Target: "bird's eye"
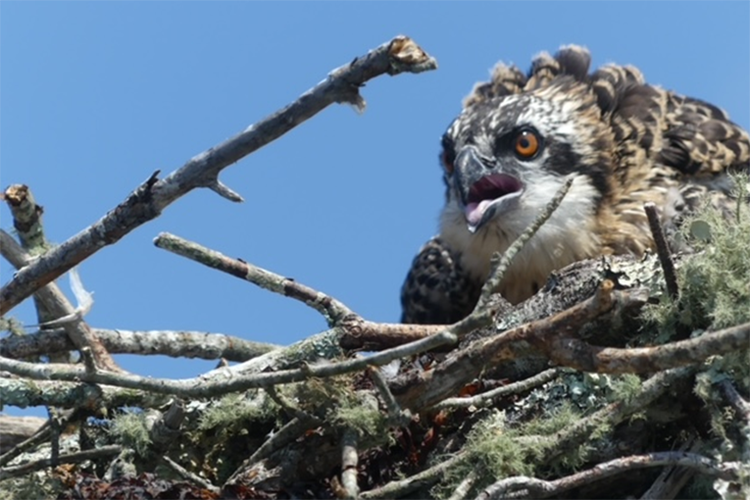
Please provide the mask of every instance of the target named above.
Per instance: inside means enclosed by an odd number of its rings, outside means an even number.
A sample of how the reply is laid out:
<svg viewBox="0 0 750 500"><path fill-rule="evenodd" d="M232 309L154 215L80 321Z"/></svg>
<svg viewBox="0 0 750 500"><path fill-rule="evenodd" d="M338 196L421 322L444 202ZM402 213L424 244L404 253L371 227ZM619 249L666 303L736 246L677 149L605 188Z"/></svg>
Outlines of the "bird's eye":
<svg viewBox="0 0 750 500"><path fill-rule="evenodd" d="M448 151L444 149L441 153L440 157L440 161L448 175L452 175L454 168L453 160L452 156Z"/></svg>
<svg viewBox="0 0 750 500"><path fill-rule="evenodd" d="M540 140L537 134L531 130L523 130L517 134L514 140L514 149L517 156L521 159L531 159L539 150L540 144Z"/></svg>

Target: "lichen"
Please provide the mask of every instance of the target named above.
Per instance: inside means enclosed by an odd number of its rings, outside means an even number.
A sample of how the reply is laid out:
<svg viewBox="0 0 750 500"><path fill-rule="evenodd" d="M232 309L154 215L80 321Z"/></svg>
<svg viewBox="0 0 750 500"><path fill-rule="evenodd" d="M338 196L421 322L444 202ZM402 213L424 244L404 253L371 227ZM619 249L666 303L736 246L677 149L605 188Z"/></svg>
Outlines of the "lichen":
<svg viewBox="0 0 750 500"><path fill-rule="evenodd" d="M129 411L125 411L113 417L109 430L109 434L116 442L133 449L139 456L145 456L148 452L151 442L144 412Z"/></svg>
<svg viewBox="0 0 750 500"><path fill-rule="evenodd" d="M677 278L680 291L678 300L672 300L664 294L659 304L644 307L643 315L645 320L656 327L660 335L658 340L672 337L680 328L699 333L705 330L715 330L750 321L750 218L750 208L744 203L737 203L735 215L730 218L718 208L707 203L686 218L680 229L680 236L690 244L695 253L684 258L677 271ZM747 176L737 176L735 183L738 187L738 200L747 197L742 187L747 185Z"/></svg>

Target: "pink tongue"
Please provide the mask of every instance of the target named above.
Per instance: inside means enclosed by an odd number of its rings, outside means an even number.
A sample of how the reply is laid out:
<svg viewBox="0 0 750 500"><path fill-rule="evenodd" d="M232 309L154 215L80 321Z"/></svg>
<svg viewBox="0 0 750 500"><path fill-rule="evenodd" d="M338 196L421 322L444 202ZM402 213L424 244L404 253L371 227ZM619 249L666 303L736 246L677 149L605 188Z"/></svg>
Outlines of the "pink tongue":
<svg viewBox="0 0 750 500"><path fill-rule="evenodd" d="M465 210L465 216L467 220L470 225L475 226L480 222L483 215L487 207L493 200L483 200L478 203L473 202L466 205Z"/></svg>

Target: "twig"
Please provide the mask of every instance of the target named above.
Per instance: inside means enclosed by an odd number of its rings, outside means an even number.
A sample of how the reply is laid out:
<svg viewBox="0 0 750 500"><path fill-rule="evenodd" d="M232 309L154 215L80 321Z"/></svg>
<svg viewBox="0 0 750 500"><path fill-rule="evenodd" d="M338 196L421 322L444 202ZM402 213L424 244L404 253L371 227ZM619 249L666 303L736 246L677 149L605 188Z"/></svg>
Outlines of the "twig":
<svg viewBox="0 0 750 500"><path fill-rule="evenodd" d="M407 411L403 413L395 398L389 389L388 384L379 368L369 367L368 372L374 384L381 396L386 406L386 408L389 416L395 423L403 419L409 419L410 415Z"/></svg>
<svg viewBox="0 0 750 500"><path fill-rule="evenodd" d="M733 409L737 412L747 425L750 425L750 404L748 401L744 400L730 380L724 380L718 384L728 402L730 403Z"/></svg>
<svg viewBox="0 0 750 500"><path fill-rule="evenodd" d="M433 407L437 410L449 408L466 408L471 406L480 407L492 405L498 399L508 395L521 393L544 384L558 377L563 371L558 368L553 368L544 371L527 379L496 388L486 392L470 397L457 397L445 399Z"/></svg>
<svg viewBox="0 0 750 500"><path fill-rule="evenodd" d="M22 248L36 254L43 252L49 245L45 236L42 221L43 207L37 204L28 186L21 184L15 184L8 187L0 196L0 200L6 201L10 209L13 219L13 226L19 238Z"/></svg>
<svg viewBox="0 0 750 500"><path fill-rule="evenodd" d="M27 450L34 447L47 439L51 434L51 423L49 418L35 433L23 441L19 443L2 455L0 455L0 467L4 466L15 458L23 453Z"/></svg>
<svg viewBox="0 0 750 500"><path fill-rule="evenodd" d="M217 180L214 182L209 184L207 187L219 195L228 200L234 202L244 202L243 197L219 181Z"/></svg>
<svg viewBox="0 0 750 500"><path fill-rule="evenodd" d="M525 230L507 250L498 262L497 255L493 256L493 270L483 286L479 301L469 316L447 328L447 332L460 338L471 332L490 325L496 313L488 306L491 296L499 285L505 272L515 256L558 207L570 188L574 180L571 176L557 192L531 226ZM422 408L435 403L448 394L454 393L469 379L474 377L486 365L488 352L494 348L490 345L490 349L480 352L475 348L458 355L451 363L446 363L434 370L416 374L425 379L405 390L406 394L400 397L401 401L408 401L408 408ZM528 350L522 345L513 346L514 334L500 336L506 359L515 359ZM597 315L607 308L602 303L602 299L594 302ZM566 323L566 331L572 326ZM559 317L568 318L560 313ZM521 329L530 327L524 325Z"/></svg>
<svg viewBox="0 0 750 500"><path fill-rule="evenodd" d="M696 469L678 466L670 466L664 468L659 475L646 492L641 495L640 500L675 499L684 486L699 472ZM687 451L692 452L697 452L702 447L698 444L691 435L680 447L678 451L683 452Z"/></svg>
<svg viewBox="0 0 750 500"><path fill-rule="evenodd" d="M508 248L499 259L497 252L492 258L492 270L489 277L483 286L478 303L474 311L483 309L489 301L491 296L498 288L508 268L517 254L551 216L561 203L573 183L574 177L570 176L534 221Z"/></svg>
<svg viewBox="0 0 750 500"><path fill-rule="evenodd" d="M168 233L161 233L154 241L155 246L250 282L269 291L300 301L319 312L326 320L331 327L341 326L344 330L340 344L343 349L353 349L380 350L397 346L433 335L446 329L445 325L419 325L383 324L366 321L341 302L318 290L242 260L231 258L211 249Z"/></svg>
<svg viewBox="0 0 750 500"><path fill-rule="evenodd" d="M196 156L162 180L158 180L158 171L128 196L125 201L106 213L101 219L22 269L0 291L0 317L27 297L105 246L113 244L139 226L159 216L162 210L179 198L198 187L217 187L219 173L225 168L281 136L333 103L348 103L364 107L364 102L357 90L367 81L385 73L393 75L403 72L419 72L437 68L436 62L408 37L399 36L349 63L332 71L327 78L305 93L293 103L249 127L234 137ZM224 191L221 196L227 196L228 192Z"/></svg>
<svg viewBox="0 0 750 500"><path fill-rule="evenodd" d="M81 356L83 358L85 370L89 373L96 373L96 365L93 356L92 356L90 348L86 347L80 350Z"/></svg>
<svg viewBox="0 0 750 500"><path fill-rule="evenodd" d="M208 381L205 376L188 379L159 379L128 374L99 371L90 373L80 367L56 364L39 365L0 357L0 369L31 379L44 380L80 381L124 387L164 394L170 394L184 398L197 398L214 396L277 384L297 382L313 377L329 377L363 370L370 366L382 366L394 360L430 350L443 345L455 343L457 337L447 332L443 332L436 335L378 353L366 358L356 359L331 364L305 365L301 368L246 375L238 375L228 380L220 378ZM220 373L227 373L230 368L223 368Z"/></svg>
<svg viewBox="0 0 750 500"><path fill-rule="evenodd" d="M44 227L42 221L43 208L37 204L32 193L26 185L16 184L8 187L4 193L0 194L0 198L7 202L13 218L13 224L22 248L27 254L23 256L22 260L30 261L27 257L41 255L51 247L44 234ZM37 319L40 324L46 324L52 321L57 321L58 316L54 314L40 297L35 296L33 301L36 309ZM57 354L50 357L51 362L69 362L70 354L66 352ZM78 342L87 340L78 338Z"/></svg>
<svg viewBox="0 0 750 500"><path fill-rule="evenodd" d="M89 347L99 367L111 371L116 371L120 370L112 358L84 321L76 321L62 325L63 329L78 349ZM55 283L50 283L35 289L35 299L39 301L50 315L54 317L63 317L75 313L75 309ZM6 231L0 230L0 252L16 269L25 269L39 261L33 260L16 242Z"/></svg>
<svg viewBox="0 0 750 500"><path fill-rule="evenodd" d="M220 489L204 478L187 470L167 456L165 455L160 457L166 466L167 466L181 477L186 480L214 493L219 494Z"/></svg>
<svg viewBox="0 0 750 500"><path fill-rule="evenodd" d="M48 407L47 410L49 418L50 428L50 447L51 445L50 458L51 462L54 466L58 464L60 448L60 440L62 428L61 427L60 417L56 408L54 407Z"/></svg>
<svg viewBox="0 0 750 500"><path fill-rule="evenodd" d="M477 474L472 470L459 484L448 499L449 500L463 500L468 494L471 489L477 481Z"/></svg>
<svg viewBox="0 0 750 500"><path fill-rule="evenodd" d="M620 458L599 464L594 468L552 481L546 481L528 477L520 476L502 479L485 489L481 494L477 496L477 500L488 500L500 498L510 492L526 491L520 497L533 498L543 498L559 495L563 492L631 470L651 467L666 466L681 466L694 468L704 474L728 480L737 480L739 464L730 462L720 463L703 456L692 453L674 451L651 453Z"/></svg>
<svg viewBox="0 0 750 500"><path fill-rule="evenodd" d="M80 463L89 460L95 460L117 454L123 449L118 445L109 445L86 451L60 455L57 464L48 458L30 462L16 466L6 467L0 470L0 481L10 478L22 476L32 472L38 471L59 464L67 464Z"/></svg>
<svg viewBox="0 0 750 500"><path fill-rule="evenodd" d="M649 225L663 271L668 293L672 299L676 299L679 295L679 291L674 264L671 257L671 253L662 228L656 206L653 202L648 202L643 205L648 219Z"/></svg>
<svg viewBox="0 0 750 500"><path fill-rule="evenodd" d="M234 483L252 465L269 456L274 452L282 448L298 438L302 434L306 431L320 424L319 419L306 419L294 418L282 427L279 431L274 433L247 459L235 470L225 482L225 486Z"/></svg>
<svg viewBox="0 0 750 500"><path fill-rule="evenodd" d="M315 419L315 417L297 407L277 392L274 385L270 385L264 388L266 394L278 405L288 413L291 418L296 418L302 421L313 420Z"/></svg>
<svg viewBox="0 0 750 500"><path fill-rule="evenodd" d="M343 432L342 443L341 483L347 494L347 498L355 499L359 497L359 487L357 481L357 470L358 458L357 447L358 441L356 432L348 429Z"/></svg>
<svg viewBox="0 0 750 500"><path fill-rule="evenodd" d="M92 328L92 332L101 342L109 353L116 354L164 355L174 357L213 359L225 358L230 361L243 362L279 348L278 345L250 341L238 337L217 333L162 330L144 331ZM0 339L0 356L17 359L68 351L76 348L63 329L43 330L27 335L7 337Z"/></svg>
<svg viewBox="0 0 750 500"><path fill-rule="evenodd" d="M344 349L370 351L379 351L401 345L430 336L445 330L447 325L429 325L378 323L365 320L358 316L346 318L342 325L345 330L340 339L340 346Z"/></svg>
<svg viewBox="0 0 750 500"><path fill-rule="evenodd" d="M221 271L246 280L262 288L300 301L316 310L325 317L330 326L334 326L348 315L354 314L343 304L327 295L287 278L240 260L230 258L218 252L171 234L167 233L160 233L153 242L158 247Z"/></svg>
<svg viewBox="0 0 750 500"><path fill-rule="evenodd" d="M381 487L361 493L360 498L365 499L399 498L418 489L430 486L436 483L451 469L467 458L466 452L461 452L451 458L405 479L391 482Z"/></svg>

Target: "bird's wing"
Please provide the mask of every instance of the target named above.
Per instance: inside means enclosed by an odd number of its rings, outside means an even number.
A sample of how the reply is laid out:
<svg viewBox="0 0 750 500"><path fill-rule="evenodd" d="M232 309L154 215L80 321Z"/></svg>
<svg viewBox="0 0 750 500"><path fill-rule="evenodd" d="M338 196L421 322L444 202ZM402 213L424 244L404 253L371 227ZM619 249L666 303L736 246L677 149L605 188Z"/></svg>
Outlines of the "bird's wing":
<svg viewBox="0 0 750 500"><path fill-rule="evenodd" d="M726 113L717 107L700 100L669 93L667 105L666 122L667 129L664 133L664 146L659 156L663 163L690 175L705 175L721 173L729 169L747 169L750 164L750 138L747 132L731 121Z"/></svg>
<svg viewBox="0 0 750 500"><path fill-rule="evenodd" d="M458 257L439 237L433 237L421 249L413 261L401 291L402 315L401 321L405 323L420 324L451 324L467 316L471 311L478 298L481 286L466 273L460 265Z"/></svg>

